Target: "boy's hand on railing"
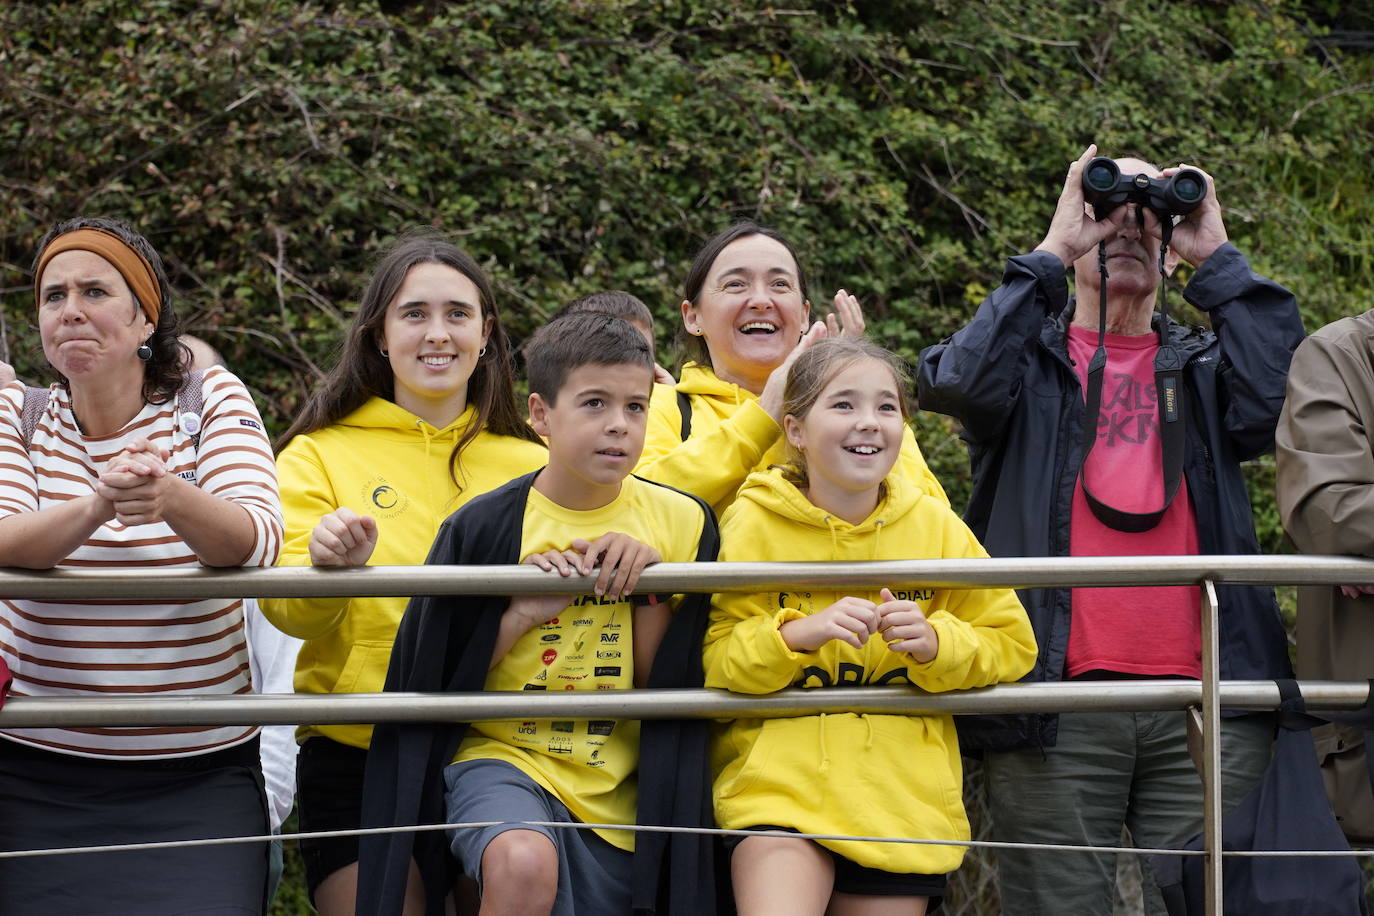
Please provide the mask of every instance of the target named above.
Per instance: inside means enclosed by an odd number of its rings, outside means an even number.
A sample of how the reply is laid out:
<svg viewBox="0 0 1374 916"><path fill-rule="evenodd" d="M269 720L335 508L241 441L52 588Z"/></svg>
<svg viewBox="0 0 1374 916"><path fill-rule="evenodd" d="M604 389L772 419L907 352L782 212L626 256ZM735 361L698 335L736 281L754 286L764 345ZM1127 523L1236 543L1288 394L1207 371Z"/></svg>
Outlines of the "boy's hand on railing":
<svg viewBox="0 0 1374 916"><path fill-rule="evenodd" d="M582 561L582 553L572 549L564 550L551 549L543 552L529 554L520 563L534 565L547 572L556 570L561 576L566 577L580 572L579 567Z"/></svg>
<svg viewBox="0 0 1374 916"><path fill-rule="evenodd" d="M876 604L858 597L845 597L819 612L803 618L788 621L778 628L787 647L793 651L814 651L832 640L839 640L861 650L869 638L877 629L879 621Z"/></svg>
<svg viewBox="0 0 1374 916"><path fill-rule="evenodd" d="M908 653L917 661L924 664L933 660L938 652L938 634L925 617L918 604L908 600L898 600L889 589L883 588L880 593L884 602L875 608L880 620L878 628L891 651Z"/></svg>
<svg viewBox="0 0 1374 916"><path fill-rule="evenodd" d="M591 542L581 539L574 540L572 547L581 554L580 572L587 576L598 566L601 570L594 589L595 594L615 600L623 600L633 592L641 574L647 566L661 561L661 556L656 549L624 533L610 532Z"/></svg>

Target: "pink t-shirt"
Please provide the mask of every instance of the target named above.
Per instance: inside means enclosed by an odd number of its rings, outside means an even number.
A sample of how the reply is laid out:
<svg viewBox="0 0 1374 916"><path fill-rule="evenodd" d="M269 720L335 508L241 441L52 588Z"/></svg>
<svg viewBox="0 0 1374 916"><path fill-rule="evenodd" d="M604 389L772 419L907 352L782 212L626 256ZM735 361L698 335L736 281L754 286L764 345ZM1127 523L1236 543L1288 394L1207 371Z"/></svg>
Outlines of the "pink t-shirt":
<svg viewBox="0 0 1374 916"><path fill-rule="evenodd" d="M1069 678L1093 670L1149 676L1200 677L1199 588L1191 586L1161 587L1078 588L1072 591L1072 619L1065 674ZM1083 471L1097 499L1119 510L1134 512L1156 511L1163 502L1164 485L1154 367L1159 338L1154 333L1136 336L1107 334L1108 361L1103 376L1097 440ZM1196 519L1185 480L1157 527L1141 533L1120 532L1101 523L1087 504L1080 479L1075 488L1071 520L1071 556L1197 555L1198 547ZM1088 366L1097 345L1097 332L1071 326L1067 348L1086 392Z"/></svg>

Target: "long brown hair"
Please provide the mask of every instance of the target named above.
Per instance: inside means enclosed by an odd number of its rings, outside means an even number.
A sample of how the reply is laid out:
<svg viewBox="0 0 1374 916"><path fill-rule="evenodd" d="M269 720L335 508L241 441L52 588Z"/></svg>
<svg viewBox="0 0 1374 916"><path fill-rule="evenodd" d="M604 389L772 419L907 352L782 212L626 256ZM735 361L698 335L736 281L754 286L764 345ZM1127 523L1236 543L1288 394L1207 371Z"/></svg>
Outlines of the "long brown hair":
<svg viewBox="0 0 1374 916"><path fill-rule="evenodd" d="M900 357L866 339L842 338L827 338L814 344L796 359L789 370L784 389L782 413L802 422L826 388L837 375L864 359L872 359L888 367L892 373L904 422L909 421L910 407L906 394L910 386L910 380ZM779 466L788 480L803 490L809 485L805 456L784 435L783 440L787 463Z"/></svg>
<svg viewBox="0 0 1374 916"><path fill-rule="evenodd" d="M403 235L378 261L341 348L338 361L309 398L295 421L276 443L279 452L296 436L311 433L334 424L375 396L394 401L394 376L389 363L380 351L378 343L389 305L398 293L410 269L425 262L449 266L470 279L479 290L481 317L492 318L485 354L479 358L468 383L468 402L476 408L476 418L452 449L449 472L460 489L461 451L483 430L543 444L541 438L527 425L515 399L510 350L488 278L471 256L439 235L418 231Z"/></svg>

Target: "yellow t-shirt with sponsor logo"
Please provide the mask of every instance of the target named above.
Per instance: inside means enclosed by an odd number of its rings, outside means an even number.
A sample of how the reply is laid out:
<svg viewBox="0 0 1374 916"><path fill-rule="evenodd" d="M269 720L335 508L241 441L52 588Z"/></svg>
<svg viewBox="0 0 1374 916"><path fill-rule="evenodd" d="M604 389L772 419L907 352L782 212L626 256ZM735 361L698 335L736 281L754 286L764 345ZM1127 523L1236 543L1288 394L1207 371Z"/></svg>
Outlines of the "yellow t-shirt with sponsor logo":
<svg viewBox="0 0 1374 916"><path fill-rule="evenodd" d="M556 797L583 823L631 823L635 822L639 723L635 720L526 720L473 722L453 762L492 758L512 764ZM610 601L589 595L577 597L560 616L524 634L488 675L484 688L491 691L616 690L634 686L632 602ZM664 562L693 562L705 521L700 504L682 494L629 476L616 499L599 509L579 512L559 506L531 487L523 519L520 555L570 547L576 538L592 541L609 532L622 532L657 549ZM633 832L596 830L605 840L626 851L634 848Z"/></svg>

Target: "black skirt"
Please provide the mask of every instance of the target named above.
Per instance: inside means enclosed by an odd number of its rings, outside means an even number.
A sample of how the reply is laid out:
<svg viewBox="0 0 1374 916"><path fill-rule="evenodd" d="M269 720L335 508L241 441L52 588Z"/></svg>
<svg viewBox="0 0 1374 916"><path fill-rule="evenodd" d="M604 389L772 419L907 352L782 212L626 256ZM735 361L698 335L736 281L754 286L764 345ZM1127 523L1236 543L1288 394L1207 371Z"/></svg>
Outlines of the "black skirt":
<svg viewBox="0 0 1374 916"><path fill-rule="evenodd" d="M94 759L41 750L0 739L0 851L10 851L261 835L269 833L257 738L229 749L189 757L151 761ZM32 916L73 916L77 914L260 914L264 911L268 858L268 843L246 843L166 849L0 858L0 913Z"/></svg>

